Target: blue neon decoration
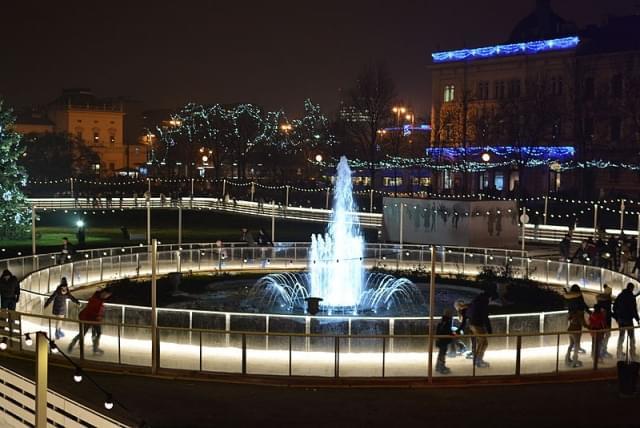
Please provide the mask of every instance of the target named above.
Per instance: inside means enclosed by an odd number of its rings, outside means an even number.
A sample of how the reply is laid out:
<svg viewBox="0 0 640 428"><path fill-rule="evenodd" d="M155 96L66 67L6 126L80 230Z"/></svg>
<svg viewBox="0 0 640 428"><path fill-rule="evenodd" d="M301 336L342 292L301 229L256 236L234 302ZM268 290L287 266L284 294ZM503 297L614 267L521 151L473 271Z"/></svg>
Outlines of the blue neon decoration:
<svg viewBox="0 0 640 428"><path fill-rule="evenodd" d="M388 127L383 129L386 131L402 131L405 136L410 134L414 132L422 132L431 131L431 126L427 124L422 124L414 126L406 124L401 127Z"/></svg>
<svg viewBox="0 0 640 428"><path fill-rule="evenodd" d="M470 59L478 59L523 54L535 54L540 52L570 49L575 48L581 40L576 36L562 38L528 42L477 48L471 49L465 49L450 51L436 52L432 53L432 58L435 63L439 63L459 61Z"/></svg>
<svg viewBox="0 0 640 428"><path fill-rule="evenodd" d="M465 149L461 147L449 148L426 148L426 156L433 158L444 158L454 160L465 157L465 155L470 158L479 157L484 153L487 152L501 158L517 159L518 157L529 160L558 161L566 161L571 159L575 154L575 148L570 146L533 146L529 147L499 146L491 147L469 147Z"/></svg>

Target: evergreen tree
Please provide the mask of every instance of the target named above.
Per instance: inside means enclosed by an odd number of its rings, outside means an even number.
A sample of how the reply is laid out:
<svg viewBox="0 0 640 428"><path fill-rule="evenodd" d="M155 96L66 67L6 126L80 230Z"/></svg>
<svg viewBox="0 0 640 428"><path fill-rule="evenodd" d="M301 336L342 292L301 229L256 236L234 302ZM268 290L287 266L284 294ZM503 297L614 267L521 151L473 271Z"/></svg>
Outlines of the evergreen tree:
<svg viewBox="0 0 640 428"><path fill-rule="evenodd" d="M0 239L12 238L19 236L27 231L29 224L29 215L26 201L21 189L26 185L27 175L18 162L25 152L21 144L21 136L11 128L15 120L11 109L5 107L4 102L0 99L0 220Z"/></svg>

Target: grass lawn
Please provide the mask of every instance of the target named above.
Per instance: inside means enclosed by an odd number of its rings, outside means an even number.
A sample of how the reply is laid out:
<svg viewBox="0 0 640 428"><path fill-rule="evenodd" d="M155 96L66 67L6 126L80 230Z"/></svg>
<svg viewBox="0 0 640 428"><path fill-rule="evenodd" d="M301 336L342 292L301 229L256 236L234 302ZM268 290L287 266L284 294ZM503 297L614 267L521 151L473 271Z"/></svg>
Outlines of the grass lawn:
<svg viewBox="0 0 640 428"><path fill-rule="evenodd" d="M75 222L81 219L85 222L86 238L86 248L93 248L126 245L135 245L138 241L125 241L120 229L124 225L132 235L146 236L146 211L141 211L79 210L65 212L58 210L39 213L39 220L36 227L37 235L36 245L39 253L56 251L61 247L63 237L68 237L73 244L77 243ZM183 210L183 242L214 242L219 239L224 242L239 241L241 235L240 228L247 227L256 236L259 228L264 228L267 233L271 233L271 219L205 211L191 211ZM309 223L285 220L276 220L275 239L279 241L309 241L311 233L323 233L325 226L321 223ZM177 210L157 210L152 213L151 224L152 236L163 243L175 243L178 239L178 217ZM30 235L18 240L0 240L0 248L4 249L0 257L14 257L18 252L31 253L31 239ZM364 235L368 242L374 242L377 238L375 231L367 230Z"/></svg>

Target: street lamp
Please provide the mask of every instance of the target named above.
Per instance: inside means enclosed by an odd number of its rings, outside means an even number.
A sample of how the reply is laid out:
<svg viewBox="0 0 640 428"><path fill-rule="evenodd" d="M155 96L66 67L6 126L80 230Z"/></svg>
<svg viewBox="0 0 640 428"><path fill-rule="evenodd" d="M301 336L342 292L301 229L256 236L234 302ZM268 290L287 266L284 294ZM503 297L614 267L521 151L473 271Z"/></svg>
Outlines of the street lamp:
<svg viewBox="0 0 640 428"><path fill-rule="evenodd" d="M322 162L323 158L323 156L321 154L317 154L315 157L316 162L318 162L318 163Z"/></svg>
<svg viewBox="0 0 640 428"><path fill-rule="evenodd" d="M482 161L487 162L489 162L491 158L490 154L487 152L483 152L481 156Z"/></svg>

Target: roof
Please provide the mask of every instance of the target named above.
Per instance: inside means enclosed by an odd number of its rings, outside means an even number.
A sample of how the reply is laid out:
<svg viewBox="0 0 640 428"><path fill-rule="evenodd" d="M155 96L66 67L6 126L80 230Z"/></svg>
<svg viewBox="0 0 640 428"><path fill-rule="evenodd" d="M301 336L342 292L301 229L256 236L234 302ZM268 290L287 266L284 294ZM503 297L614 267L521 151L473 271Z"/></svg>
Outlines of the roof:
<svg viewBox="0 0 640 428"><path fill-rule="evenodd" d="M576 34L577 28L575 24L564 19L555 13L552 9L550 4L550 0L537 0L535 10L523 19L514 27L508 40L508 43L517 43L538 40L557 39Z"/></svg>
<svg viewBox="0 0 640 428"><path fill-rule="evenodd" d="M93 108L103 110L122 111L122 100L111 98L99 98L94 95L90 89L86 88L71 88L69 89L63 89L63 93L49 104L53 106L72 107L88 109Z"/></svg>
<svg viewBox="0 0 640 428"><path fill-rule="evenodd" d="M33 110L25 110L17 113L16 117L15 124L28 125L34 125L53 126L54 124L47 117L44 113L38 110Z"/></svg>
<svg viewBox="0 0 640 428"><path fill-rule="evenodd" d="M640 15L631 15L620 17L609 17L608 22L604 25L599 27L591 26L580 32L580 37L581 41L578 51L578 55L587 55L603 53L623 52L632 51L640 51Z"/></svg>

